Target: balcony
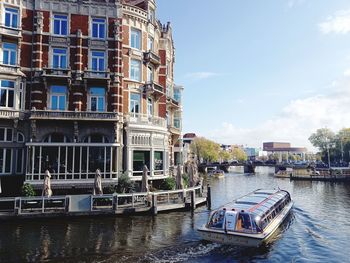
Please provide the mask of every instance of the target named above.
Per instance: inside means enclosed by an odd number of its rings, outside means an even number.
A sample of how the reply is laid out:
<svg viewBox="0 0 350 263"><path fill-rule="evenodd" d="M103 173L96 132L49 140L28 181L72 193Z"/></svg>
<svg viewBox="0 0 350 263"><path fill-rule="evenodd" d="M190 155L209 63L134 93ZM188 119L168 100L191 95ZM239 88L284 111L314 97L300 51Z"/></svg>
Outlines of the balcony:
<svg viewBox="0 0 350 263"><path fill-rule="evenodd" d="M31 112L30 119L37 120L70 120L93 121L118 121L119 117L118 113L112 112L97 112L75 111L64 111L42 110L32 110Z"/></svg>
<svg viewBox="0 0 350 263"><path fill-rule="evenodd" d="M24 119L24 112L18 111L19 110L2 109L0 107L0 119Z"/></svg>
<svg viewBox="0 0 350 263"><path fill-rule="evenodd" d="M152 51L149 51L144 53L144 60L146 63L150 63L149 62L157 66L159 66L161 63L160 57Z"/></svg>
<svg viewBox="0 0 350 263"><path fill-rule="evenodd" d="M146 21L148 21L148 16L146 11L138 7L125 4L123 4L123 14L126 14L124 15L129 16L144 19Z"/></svg>
<svg viewBox="0 0 350 263"><path fill-rule="evenodd" d="M23 72L21 72L20 67L16 65L12 65L2 64L1 60L0 62L0 73L8 74L13 75L25 76Z"/></svg>
<svg viewBox="0 0 350 263"><path fill-rule="evenodd" d="M5 35L11 37L20 38L22 37L21 28L17 28L7 27L3 24L0 24L0 35Z"/></svg>
<svg viewBox="0 0 350 263"><path fill-rule="evenodd" d="M146 82L146 84L144 86L144 92L148 95L152 94L154 96L157 98L158 98L164 95L164 88L160 85L157 83L153 81L149 81L151 82Z"/></svg>
<svg viewBox="0 0 350 263"><path fill-rule="evenodd" d="M43 68L42 76L45 77L65 78L71 78L71 70L70 68L66 69L55 68L49 67L51 68Z"/></svg>
<svg viewBox="0 0 350 263"><path fill-rule="evenodd" d="M144 114L134 113L130 113L130 115L126 117L126 121L128 125L128 126L133 125L148 126L148 128L150 127L161 128L165 129L166 127L166 119L164 118L153 116L148 115Z"/></svg>
<svg viewBox="0 0 350 263"><path fill-rule="evenodd" d="M175 134L180 135L181 133L182 127L181 123L181 119L179 118L175 118L172 123L168 126L169 130L172 134Z"/></svg>
<svg viewBox="0 0 350 263"><path fill-rule="evenodd" d="M101 71L90 69L85 69L84 72L84 78L86 79L103 80L109 80L110 78L110 72L108 68L107 71Z"/></svg>

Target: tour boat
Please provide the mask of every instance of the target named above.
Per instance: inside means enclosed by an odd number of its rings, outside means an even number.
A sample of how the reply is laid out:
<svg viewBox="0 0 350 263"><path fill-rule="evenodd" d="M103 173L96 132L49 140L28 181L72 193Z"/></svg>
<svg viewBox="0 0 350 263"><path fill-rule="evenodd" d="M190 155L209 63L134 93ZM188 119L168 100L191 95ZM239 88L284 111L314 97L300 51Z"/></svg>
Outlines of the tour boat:
<svg viewBox="0 0 350 263"><path fill-rule="evenodd" d="M290 195L287 191L278 189L274 190L268 190L258 189L212 212L209 218L208 223L202 226L197 229L200 235L204 240L216 242L225 244L255 247L268 240L281 224L290 212L293 205Z"/></svg>
<svg viewBox="0 0 350 263"><path fill-rule="evenodd" d="M293 171L293 169L291 168L280 167L277 173L276 172L274 176L277 178L290 178Z"/></svg>
<svg viewBox="0 0 350 263"><path fill-rule="evenodd" d="M209 176L219 178L223 178L225 176L224 171L218 169L214 169L216 170L213 170L209 172L208 173Z"/></svg>

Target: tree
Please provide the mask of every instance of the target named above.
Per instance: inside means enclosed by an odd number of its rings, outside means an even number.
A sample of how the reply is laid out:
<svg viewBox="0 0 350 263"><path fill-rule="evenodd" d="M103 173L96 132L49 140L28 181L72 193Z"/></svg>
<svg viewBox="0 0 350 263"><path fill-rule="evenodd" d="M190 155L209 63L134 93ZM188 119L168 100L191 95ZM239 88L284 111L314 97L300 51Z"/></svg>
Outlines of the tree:
<svg viewBox="0 0 350 263"><path fill-rule="evenodd" d="M213 162L218 161L219 157L220 147L220 145L214 142L202 137L198 137L194 139L194 140L191 144L191 151L195 153L196 154L198 159L202 159L205 161L209 162Z"/></svg>
<svg viewBox="0 0 350 263"><path fill-rule="evenodd" d="M245 152L243 151L244 150L238 147L232 146L231 154L232 154L233 159L238 160L236 161L242 162L247 160L247 156Z"/></svg>
<svg viewBox="0 0 350 263"><path fill-rule="evenodd" d="M327 128L322 128L320 129L319 129L309 137L309 141L311 142L313 146L317 148L321 151L325 151L328 149L329 145L335 142L336 138L334 132Z"/></svg>
<svg viewBox="0 0 350 263"><path fill-rule="evenodd" d="M219 156L222 161L228 161L232 159L232 153L229 152L224 150L220 150L219 152Z"/></svg>

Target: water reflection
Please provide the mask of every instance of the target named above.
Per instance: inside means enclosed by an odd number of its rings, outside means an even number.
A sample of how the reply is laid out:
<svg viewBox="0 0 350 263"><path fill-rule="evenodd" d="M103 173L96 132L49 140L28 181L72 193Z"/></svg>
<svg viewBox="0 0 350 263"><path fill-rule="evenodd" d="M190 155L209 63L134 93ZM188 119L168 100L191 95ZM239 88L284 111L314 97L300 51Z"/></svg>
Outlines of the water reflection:
<svg viewBox="0 0 350 263"><path fill-rule="evenodd" d="M205 208L200 208L194 213L182 213L160 214L155 217L145 216L123 217L115 218L111 217L50 220L45 220L26 222L8 222L0 224L0 262L138 262L244 262L248 261L271 262L293 261L298 262L347 262L350 256L348 250L350 227L349 221L350 213L350 185L339 183L292 181L288 179L276 179L267 171L260 170L259 174L227 174L224 179L211 180L213 199L212 206L217 207L253 190L261 188L279 187L290 191L295 204L293 211L289 217L268 243L256 249L243 248L232 246L228 246L202 241L196 233L195 228L206 222L209 214Z"/></svg>

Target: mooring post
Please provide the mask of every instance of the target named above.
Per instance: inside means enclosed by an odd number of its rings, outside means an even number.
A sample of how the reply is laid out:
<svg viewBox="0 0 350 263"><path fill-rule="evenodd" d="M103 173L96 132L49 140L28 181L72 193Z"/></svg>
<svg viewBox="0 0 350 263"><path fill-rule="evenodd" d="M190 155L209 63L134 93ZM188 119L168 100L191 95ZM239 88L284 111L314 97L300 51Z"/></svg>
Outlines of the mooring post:
<svg viewBox="0 0 350 263"><path fill-rule="evenodd" d="M209 184L207 184L207 206L208 210L211 210L211 188Z"/></svg>
<svg viewBox="0 0 350 263"><path fill-rule="evenodd" d="M152 196L152 213L153 215L157 215L157 196L158 195L154 194Z"/></svg>
<svg viewBox="0 0 350 263"><path fill-rule="evenodd" d="M191 210L195 210L196 208L195 192L195 191L194 189L192 192L191 190Z"/></svg>

